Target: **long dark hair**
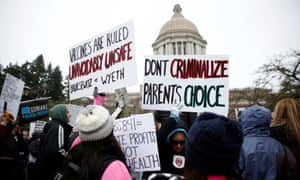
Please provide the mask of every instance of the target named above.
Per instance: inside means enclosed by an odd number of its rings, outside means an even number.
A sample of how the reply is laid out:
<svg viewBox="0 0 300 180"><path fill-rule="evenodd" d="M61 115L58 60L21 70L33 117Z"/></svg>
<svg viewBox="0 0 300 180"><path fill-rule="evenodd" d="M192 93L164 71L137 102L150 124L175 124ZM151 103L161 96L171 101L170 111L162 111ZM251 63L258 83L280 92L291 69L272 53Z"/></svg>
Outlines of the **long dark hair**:
<svg viewBox="0 0 300 180"><path fill-rule="evenodd" d="M122 161L126 166L126 161L125 156L112 132L109 136L104 139L95 141L85 141L80 143L71 149L64 163L64 167L63 178L66 179L73 179L75 171L68 166L69 162L73 162L82 168L80 173L75 175L77 179L99 179L99 172L102 166L105 156L110 155L114 155L118 157L118 160Z"/></svg>

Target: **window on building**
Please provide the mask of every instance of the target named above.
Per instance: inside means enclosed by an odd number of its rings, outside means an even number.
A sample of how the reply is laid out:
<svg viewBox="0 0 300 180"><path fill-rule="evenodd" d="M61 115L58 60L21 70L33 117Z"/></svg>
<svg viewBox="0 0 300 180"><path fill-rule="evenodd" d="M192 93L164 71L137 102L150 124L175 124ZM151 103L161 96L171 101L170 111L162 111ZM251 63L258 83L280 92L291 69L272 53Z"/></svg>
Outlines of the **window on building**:
<svg viewBox="0 0 300 180"><path fill-rule="evenodd" d="M187 54L186 51L186 42L183 42L183 54L186 55Z"/></svg>

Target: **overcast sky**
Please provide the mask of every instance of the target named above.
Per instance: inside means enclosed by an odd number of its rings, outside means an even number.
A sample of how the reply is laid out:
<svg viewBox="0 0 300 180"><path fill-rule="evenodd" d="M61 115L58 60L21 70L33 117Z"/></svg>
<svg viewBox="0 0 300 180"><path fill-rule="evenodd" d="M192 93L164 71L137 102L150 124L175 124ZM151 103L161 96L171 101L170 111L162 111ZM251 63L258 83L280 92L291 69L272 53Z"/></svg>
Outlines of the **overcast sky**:
<svg viewBox="0 0 300 180"><path fill-rule="evenodd" d="M153 55L151 46L157 37L160 29L173 15L174 4L180 3L184 17L193 22L198 28L200 34L207 42L207 54L220 55L229 55L230 59L229 76L229 89L251 87L256 77L255 72L262 65L269 62L269 58L276 54L283 54L292 49L300 50L300 0L186 0L110 0L31 0L0 0L0 22L1 26L0 41L0 63L5 66L10 62L14 64L16 62L20 65L26 61L32 61L41 53L44 57L47 66L50 61L53 67L58 65L62 71L64 76L68 74L69 58L69 48L81 42L111 29L133 19L135 35L137 65L142 68L144 55ZM138 80L142 85L143 73L138 71ZM129 91L134 91L135 87L129 87Z"/></svg>

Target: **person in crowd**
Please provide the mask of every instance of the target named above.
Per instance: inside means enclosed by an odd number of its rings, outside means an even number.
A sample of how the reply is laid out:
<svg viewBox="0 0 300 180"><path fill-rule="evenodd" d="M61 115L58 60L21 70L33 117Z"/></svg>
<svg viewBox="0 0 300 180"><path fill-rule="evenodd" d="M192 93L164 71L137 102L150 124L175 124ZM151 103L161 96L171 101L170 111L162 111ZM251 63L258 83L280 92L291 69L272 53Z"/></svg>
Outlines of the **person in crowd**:
<svg viewBox="0 0 300 180"><path fill-rule="evenodd" d="M29 142L29 130L26 129L22 131L22 135L24 142Z"/></svg>
<svg viewBox="0 0 300 180"><path fill-rule="evenodd" d="M275 116L274 118L275 115L273 111L271 114L271 118L272 117L270 126L274 126L273 125L275 122Z"/></svg>
<svg viewBox="0 0 300 180"><path fill-rule="evenodd" d="M243 111L241 118L242 120L241 122L243 130L244 140L241 153L239 164L239 170L241 173L242 179L252 180L265 179L271 180L282 179L288 179L287 174L295 171L295 167L296 161L293 155L288 148L287 148L278 141L270 136L271 111L263 106L256 105L252 105Z"/></svg>
<svg viewBox="0 0 300 180"><path fill-rule="evenodd" d="M241 117L242 111L240 109L237 114L237 121L241 122Z"/></svg>
<svg viewBox="0 0 300 180"><path fill-rule="evenodd" d="M20 161L23 161L20 163L24 165L25 167L28 161L29 150L28 152L29 140L30 140L29 137L29 131L28 129L24 129L22 132L22 142L20 146L21 146L20 149Z"/></svg>
<svg viewBox="0 0 300 180"><path fill-rule="evenodd" d="M79 139L79 133L77 129L75 128L77 127L73 127L72 131L69 137L69 140L68 149L71 149L73 143L79 141L75 139Z"/></svg>
<svg viewBox="0 0 300 180"><path fill-rule="evenodd" d="M32 135L32 136L29 141L28 149L29 153L28 162L27 166L28 170L28 180L38 180L37 175L37 161L39 153L40 147L40 138L41 132L34 132Z"/></svg>
<svg viewBox="0 0 300 180"><path fill-rule="evenodd" d="M184 150L185 141L188 134L188 127L186 123L180 120L179 116L179 112L180 108L175 107L171 109L169 118L161 122L161 126L157 133L158 149L159 153L161 170L162 173L169 173L179 175L183 174L184 165L185 161Z"/></svg>
<svg viewBox="0 0 300 180"><path fill-rule="evenodd" d="M22 131L20 126L17 124L18 125L14 126L13 131L14 136L18 143L18 157L16 167L17 172L16 175L18 180L25 180L26 178L26 168L28 157L28 142L29 132L28 130L24 130Z"/></svg>
<svg viewBox="0 0 300 180"><path fill-rule="evenodd" d="M93 103L91 104L95 105L104 106L105 101L106 97L106 94L103 92L98 93L98 88L96 87L94 87L93 98L94 96ZM78 130L74 127L70 136L69 145L69 149L73 147L74 146L73 143L74 141L74 144L78 144L80 141L79 134ZM90 99L87 97L85 97L81 99L81 105L84 107L91 105Z"/></svg>
<svg viewBox="0 0 300 180"><path fill-rule="evenodd" d="M15 180L17 172L16 171L16 165L19 153L18 144L18 142L14 135L16 123L16 121L11 113L10 113L6 111L1 115L0 120L1 135L0 140L0 171L1 169L0 179L11 180Z"/></svg>
<svg viewBox="0 0 300 180"><path fill-rule="evenodd" d="M300 178L300 103L296 100L292 98L284 98L277 102L274 111L273 123L272 123L270 131L271 133L271 137L273 137L285 145L291 150L297 161L297 176L299 180Z"/></svg>
<svg viewBox="0 0 300 180"><path fill-rule="evenodd" d="M64 104L58 104L51 108L49 114L51 120L45 124L41 138L39 159L38 164L38 178L46 180L47 179L52 179L56 176L60 176L63 168L63 162L68 150L68 146L69 136L72 130L72 126L68 124L71 118L71 115L66 105Z"/></svg>
<svg viewBox="0 0 300 180"><path fill-rule="evenodd" d="M238 121L229 119L227 117L211 112L202 112L196 119L189 131L185 144L185 156L186 158L184 172L184 179L189 180L216 180L237 179L241 179L237 170L238 162L243 141L243 137L241 124Z"/></svg>
<svg viewBox="0 0 300 180"><path fill-rule="evenodd" d="M0 138L5 137L7 136L7 132L10 132L8 131L13 129L11 128L16 124L16 120L15 120L13 115L7 111L4 111L0 118Z"/></svg>
<svg viewBox="0 0 300 180"><path fill-rule="evenodd" d="M72 149L73 147L81 142L79 135L78 129L75 127L74 126L73 131L70 136L69 145L69 149ZM97 88L95 86L94 97L94 104L92 105L104 106L105 100L105 93L101 92L102 93L95 93L97 92ZM116 108L113 113L112 111L111 117L114 119L115 119L119 116L123 109L124 105L124 103L120 102L119 104L118 102ZM96 100L97 96L101 96L100 101ZM86 104L82 107L85 107L92 104Z"/></svg>
<svg viewBox="0 0 300 180"><path fill-rule="evenodd" d="M125 156L113 133L113 117L110 115L108 110L102 106L94 105L89 105L81 110L77 116L76 127L79 133L79 138L77 143L71 147L64 165L63 179L69 180L78 179L83 179L122 180L132 179L128 168L126 164Z"/></svg>
<svg viewBox="0 0 300 180"><path fill-rule="evenodd" d="M105 100L106 94L103 92L99 93L95 93L94 91L94 100L93 104L95 105L99 105L103 106L105 102Z"/></svg>

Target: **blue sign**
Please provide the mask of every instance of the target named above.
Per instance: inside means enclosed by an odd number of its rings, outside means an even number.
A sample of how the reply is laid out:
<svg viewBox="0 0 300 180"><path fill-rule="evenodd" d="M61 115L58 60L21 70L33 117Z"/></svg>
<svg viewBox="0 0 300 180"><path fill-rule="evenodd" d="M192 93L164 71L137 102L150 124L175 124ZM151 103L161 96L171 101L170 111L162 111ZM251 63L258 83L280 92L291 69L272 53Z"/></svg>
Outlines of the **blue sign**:
<svg viewBox="0 0 300 180"><path fill-rule="evenodd" d="M48 116L48 98L39 98L41 99L37 99L21 102L20 107L20 116L23 123L27 123L32 121L39 120L44 117Z"/></svg>

